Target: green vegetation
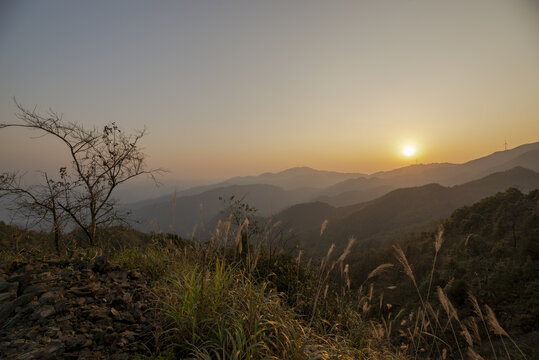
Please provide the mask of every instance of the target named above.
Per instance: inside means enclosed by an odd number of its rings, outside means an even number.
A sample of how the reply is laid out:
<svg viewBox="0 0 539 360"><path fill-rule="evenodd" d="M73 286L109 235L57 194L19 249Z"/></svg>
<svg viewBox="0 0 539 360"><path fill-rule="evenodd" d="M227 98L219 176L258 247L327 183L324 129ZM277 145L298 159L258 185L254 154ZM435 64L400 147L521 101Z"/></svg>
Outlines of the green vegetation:
<svg viewBox="0 0 539 360"><path fill-rule="evenodd" d="M403 272L387 271L372 284L374 297L382 298L387 308L385 317L400 312L401 318L415 310L413 319L417 320L418 308L432 315L431 307L447 315L446 324L449 328L442 334L441 329L433 329L429 334L436 335L454 347L457 342L463 349L469 346L470 339L468 335L472 335L474 350L487 358L502 357L521 358L520 350L513 345L507 334L511 334L522 350L531 356L539 337L534 326L537 322L539 290L537 279L539 268L539 191L535 190L526 195L515 189L509 189L470 206L458 209L444 222L439 230L414 234L398 243L397 259ZM350 261L351 272L354 276L352 281L357 287L377 264L394 262L395 248L389 245L351 255ZM409 319L401 325L394 321L393 332L410 332ZM454 337L450 328L451 323L457 326ZM495 335L492 346L488 340L493 331ZM440 320L430 317L431 324ZM407 342L405 335L400 341ZM504 341L511 345L506 348Z"/></svg>
<svg viewBox="0 0 539 360"><path fill-rule="evenodd" d="M324 257L317 261L307 258L302 250L287 251L275 246L277 226L270 224L249 232L249 221L229 220L218 224L208 242L186 240L170 234L148 235L120 228L109 233L109 247L67 252L62 256L93 256L97 252L106 253L111 261L126 269L138 268L153 279L152 291L158 301L161 315L154 348L140 358L165 359L185 358L212 359L362 359L377 358L518 359L534 356L534 325L537 321L539 286L535 276L538 272L539 191L523 194L513 188L471 206L459 209L435 231L411 235L393 246L380 247L363 253L354 252L354 239L350 239L344 251L338 253L332 245ZM15 236L19 230L1 223L2 245L1 260L29 255L19 249L39 248L38 244L50 244L49 234L29 232ZM18 251L7 251L6 244L13 244L16 239ZM45 256L46 250L34 250L33 256ZM137 244L127 246L129 237Z"/></svg>

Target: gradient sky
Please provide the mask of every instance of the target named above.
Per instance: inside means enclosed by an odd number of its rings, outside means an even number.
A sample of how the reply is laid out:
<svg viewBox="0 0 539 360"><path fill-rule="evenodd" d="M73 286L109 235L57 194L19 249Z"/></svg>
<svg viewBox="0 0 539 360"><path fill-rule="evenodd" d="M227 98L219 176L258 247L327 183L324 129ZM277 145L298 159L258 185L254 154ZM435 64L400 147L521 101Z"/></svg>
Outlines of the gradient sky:
<svg viewBox="0 0 539 360"><path fill-rule="evenodd" d="M143 142L151 166L169 168L169 177L190 179L217 178L281 170L295 166L308 166L320 169L371 173L417 162L462 162L503 149L505 139L512 146L539 141L539 8L537 0L506 0L284 1L56 1L0 0L0 122L15 121L13 95L24 105L45 113L49 108L64 114L64 119L97 127L114 120L125 130L147 127L149 134ZM33 139L38 134L12 128L0 130L0 170L53 169L66 159L62 148L47 138ZM404 159L400 149L409 142L419 149L414 159Z"/></svg>

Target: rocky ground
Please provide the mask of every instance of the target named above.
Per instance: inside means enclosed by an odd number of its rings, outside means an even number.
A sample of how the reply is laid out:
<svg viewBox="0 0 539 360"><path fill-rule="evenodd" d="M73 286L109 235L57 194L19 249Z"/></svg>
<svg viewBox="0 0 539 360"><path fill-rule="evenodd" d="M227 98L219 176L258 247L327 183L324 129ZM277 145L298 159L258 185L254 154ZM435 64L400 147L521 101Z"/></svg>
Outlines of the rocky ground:
<svg viewBox="0 0 539 360"><path fill-rule="evenodd" d="M0 358L20 359L131 359L137 354L147 353L152 346L155 329L155 299L148 290L148 280L137 270L124 271L110 264L101 256L91 261L70 260L62 261L54 261L8 262L0 263Z"/></svg>

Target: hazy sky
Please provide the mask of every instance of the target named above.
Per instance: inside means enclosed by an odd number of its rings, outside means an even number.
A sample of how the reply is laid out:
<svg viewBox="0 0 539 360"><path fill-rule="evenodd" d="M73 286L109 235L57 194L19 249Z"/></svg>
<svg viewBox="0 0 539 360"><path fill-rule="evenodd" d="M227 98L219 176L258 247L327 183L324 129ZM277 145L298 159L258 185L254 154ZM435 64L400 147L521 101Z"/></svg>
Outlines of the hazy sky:
<svg viewBox="0 0 539 360"><path fill-rule="evenodd" d="M220 178L278 170L301 165L326 170L372 172L419 162L462 162L502 149L506 139L510 146L539 141L539 6L537 1L504 0L286 1L44 1L0 0L0 122L15 121L13 95L24 105L45 112L50 108L64 114L64 119L94 127L114 120L126 130L147 126L149 133L144 142L150 165L168 168L174 178ZM47 138L31 139L36 133L13 129L0 130L0 170L56 168L65 156L62 148ZM410 142L418 148L417 156L405 160L400 149Z"/></svg>

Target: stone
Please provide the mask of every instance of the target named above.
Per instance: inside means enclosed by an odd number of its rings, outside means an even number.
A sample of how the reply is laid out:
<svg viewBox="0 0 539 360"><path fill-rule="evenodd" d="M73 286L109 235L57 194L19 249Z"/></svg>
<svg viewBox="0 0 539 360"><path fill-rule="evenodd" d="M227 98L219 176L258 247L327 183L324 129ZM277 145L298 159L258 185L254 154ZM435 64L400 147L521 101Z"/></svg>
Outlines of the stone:
<svg viewBox="0 0 539 360"><path fill-rule="evenodd" d="M107 263L107 262L104 256L99 256L93 260L91 264L91 267L92 271L99 273L103 273L105 270Z"/></svg>
<svg viewBox="0 0 539 360"><path fill-rule="evenodd" d="M131 331L124 331L121 335L131 342L135 341L135 339L136 333Z"/></svg>
<svg viewBox="0 0 539 360"><path fill-rule="evenodd" d="M94 342L98 345L102 345L104 343L105 335L106 335L105 332L101 331L98 331L94 333L93 338Z"/></svg>
<svg viewBox="0 0 539 360"><path fill-rule="evenodd" d="M95 321L103 319L108 319L109 310L108 312L107 309L98 308L91 311L88 316L89 320L94 321Z"/></svg>
<svg viewBox="0 0 539 360"><path fill-rule="evenodd" d="M73 260L62 263L44 260L40 261L34 260L28 263L10 263L3 268L10 268L9 272L0 271L0 300L0 319L0 359L132 359L138 353L146 351L145 345L154 343L153 336L155 328L142 314L145 309L151 309L146 317L151 320L156 307L155 298L144 292L148 287L148 281L140 270L121 271L102 259L97 258L93 261Z"/></svg>
<svg viewBox="0 0 539 360"><path fill-rule="evenodd" d="M141 278L142 276L138 270L134 269L128 272L128 276L130 279L134 279L136 280Z"/></svg>
<svg viewBox="0 0 539 360"><path fill-rule="evenodd" d="M44 319L54 314L55 314L55 310L53 306L49 305L45 305L47 306L42 307L38 313L40 317Z"/></svg>
<svg viewBox="0 0 539 360"><path fill-rule="evenodd" d="M46 360L52 359L56 359L62 356L64 352L64 346L61 342L57 341L49 343L49 344L45 349L43 356L41 359Z"/></svg>
<svg viewBox="0 0 539 360"><path fill-rule="evenodd" d="M15 300L15 301L16 306L24 306L31 302L35 297L35 295L33 294L25 294L20 296Z"/></svg>
<svg viewBox="0 0 539 360"><path fill-rule="evenodd" d="M69 307L69 302L65 299L59 299L61 300L57 300L54 304L55 309L57 313L61 313L67 311Z"/></svg>
<svg viewBox="0 0 539 360"><path fill-rule="evenodd" d="M14 292L7 292L3 293L0 293L0 304L1 304L14 300L17 296L18 295Z"/></svg>
<svg viewBox="0 0 539 360"><path fill-rule="evenodd" d="M1 324L8 320L8 319L14 311L16 307L15 301L12 301L7 303L0 305L0 324Z"/></svg>
<svg viewBox="0 0 539 360"><path fill-rule="evenodd" d="M89 286L85 286L81 287L77 287L69 289L69 292L77 296L85 296L89 295L93 293L93 289Z"/></svg>
<svg viewBox="0 0 539 360"><path fill-rule="evenodd" d="M56 292L52 291L48 291L44 293L39 297L39 302L42 304L47 304L53 302L56 298L58 294Z"/></svg>
<svg viewBox="0 0 539 360"><path fill-rule="evenodd" d="M4 280L0 280L0 293L8 290L8 287L10 283Z"/></svg>
<svg viewBox="0 0 539 360"><path fill-rule="evenodd" d="M24 288L23 293L24 294L32 294L36 296L39 296L47 291L47 289L46 285L41 283L37 283L37 284L30 285Z"/></svg>
<svg viewBox="0 0 539 360"><path fill-rule="evenodd" d="M79 349L82 345L86 343L86 338L80 335L76 336L72 336L63 338L62 340L66 350L71 351Z"/></svg>
<svg viewBox="0 0 539 360"><path fill-rule="evenodd" d="M49 337L52 338L57 338L60 332L60 328L54 327L50 327L45 331L44 335Z"/></svg>
<svg viewBox="0 0 539 360"><path fill-rule="evenodd" d="M23 360L40 359L43 357L44 351L45 350L41 349L37 348L39 349L33 349L27 352L21 354L14 359L16 360Z"/></svg>

